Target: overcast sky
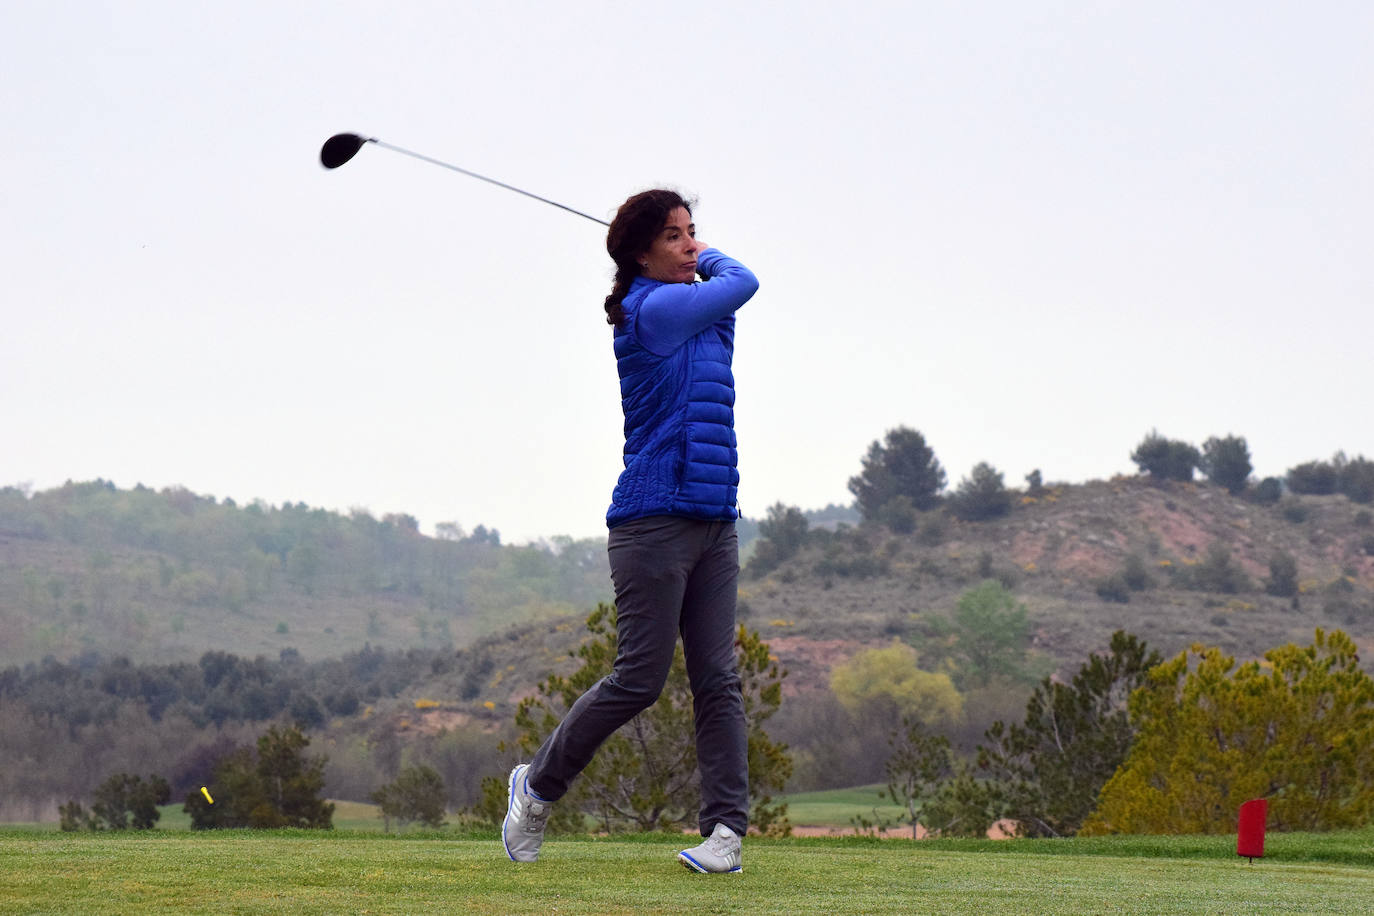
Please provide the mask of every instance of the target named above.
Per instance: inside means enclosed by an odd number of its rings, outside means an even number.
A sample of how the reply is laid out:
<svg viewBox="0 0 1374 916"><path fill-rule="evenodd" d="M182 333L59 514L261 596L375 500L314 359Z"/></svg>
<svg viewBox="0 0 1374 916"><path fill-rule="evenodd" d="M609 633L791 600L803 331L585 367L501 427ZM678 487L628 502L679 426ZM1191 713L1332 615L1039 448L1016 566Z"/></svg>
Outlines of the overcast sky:
<svg viewBox="0 0 1374 916"><path fill-rule="evenodd" d="M1366 2L1172 2L617 3L427 2L50 2L0 5L0 485L101 479L255 501L414 514L427 532L442 521L499 528L508 542L561 534L598 537L621 456L619 393L602 304L612 274L602 228L571 214L373 146L335 173L318 166L318 147L333 132L356 131L480 172L606 218L629 193L662 183L697 195L699 236L755 269L762 289L739 315L736 360L742 510L756 517L777 501L809 508L842 501L868 444L899 424L922 430L956 486L977 461L989 461L1016 487L1037 467L1048 481L1080 482L1135 471L1128 454L1150 429L1199 444L1210 435L1245 435L1260 476L1341 450L1373 456L1374 5Z"/></svg>

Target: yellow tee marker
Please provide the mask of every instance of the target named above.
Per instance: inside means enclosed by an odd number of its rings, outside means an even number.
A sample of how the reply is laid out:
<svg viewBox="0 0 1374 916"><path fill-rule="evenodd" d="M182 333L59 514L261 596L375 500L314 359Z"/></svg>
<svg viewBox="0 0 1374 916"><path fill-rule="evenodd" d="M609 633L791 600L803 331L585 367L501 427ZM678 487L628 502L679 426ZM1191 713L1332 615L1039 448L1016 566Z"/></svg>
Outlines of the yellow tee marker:
<svg viewBox="0 0 1374 916"><path fill-rule="evenodd" d="M215 804L208 790L206 786L201 786L201 791L208 803Z"/></svg>

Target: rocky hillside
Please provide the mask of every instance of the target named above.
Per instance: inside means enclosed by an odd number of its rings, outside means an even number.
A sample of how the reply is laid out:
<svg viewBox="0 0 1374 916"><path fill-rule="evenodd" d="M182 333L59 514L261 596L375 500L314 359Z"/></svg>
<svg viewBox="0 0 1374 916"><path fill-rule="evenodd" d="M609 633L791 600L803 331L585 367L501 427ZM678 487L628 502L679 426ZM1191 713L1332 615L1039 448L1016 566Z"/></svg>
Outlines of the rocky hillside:
<svg viewBox="0 0 1374 916"><path fill-rule="evenodd" d="M861 645L881 644L951 612L961 592L984 578L1000 579L1025 604L1034 627L1034 648L1052 659L1059 673L1071 673L1089 653L1103 648L1114 629L1128 629L1168 655L1199 641L1247 658L1287 641L1309 642L1314 627L1343 628L1374 656L1374 520L1369 509L1340 496L1288 496L1275 505L1259 506L1206 483L1156 485L1143 478L1119 478L1109 481L1048 488L1037 498L1020 495L1010 515L991 521L961 522L938 510L922 514L910 535L881 528L858 528L820 537L813 534L797 554L762 578L746 579L740 592L750 625L761 629L800 681L816 679L833 662ZM1282 565L1286 557L1297 567L1291 589L1275 579L1271 561Z"/></svg>

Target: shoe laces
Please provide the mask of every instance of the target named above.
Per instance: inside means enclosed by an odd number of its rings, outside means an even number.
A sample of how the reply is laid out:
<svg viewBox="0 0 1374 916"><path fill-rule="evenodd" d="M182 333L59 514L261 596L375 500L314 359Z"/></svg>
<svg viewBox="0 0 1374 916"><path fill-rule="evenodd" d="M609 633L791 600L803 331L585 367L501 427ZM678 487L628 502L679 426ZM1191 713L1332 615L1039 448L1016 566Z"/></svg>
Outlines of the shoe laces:
<svg viewBox="0 0 1374 916"><path fill-rule="evenodd" d="M547 820L551 812L551 804L538 802L527 796L526 816L522 819L524 830L529 833L540 833L544 831Z"/></svg>
<svg viewBox="0 0 1374 916"><path fill-rule="evenodd" d="M739 844L738 837L714 834L706 838L705 845L711 853L724 858L733 854L738 850Z"/></svg>

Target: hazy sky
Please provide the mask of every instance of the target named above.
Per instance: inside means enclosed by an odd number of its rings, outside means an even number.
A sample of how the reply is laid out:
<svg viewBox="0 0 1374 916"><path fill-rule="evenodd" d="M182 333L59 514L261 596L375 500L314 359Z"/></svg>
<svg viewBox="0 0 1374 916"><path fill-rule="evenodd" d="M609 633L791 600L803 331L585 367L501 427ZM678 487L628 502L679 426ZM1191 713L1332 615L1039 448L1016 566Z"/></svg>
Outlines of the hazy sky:
<svg viewBox="0 0 1374 916"><path fill-rule="evenodd" d="M371 146L336 173L318 166L319 144L336 131L363 132L607 217L630 192L665 183L699 196L699 235L755 270L762 289L739 315L736 363L743 511L758 517L776 500L808 508L851 499L845 485L870 442L903 423L923 431L956 486L977 461L991 461L1015 487L1035 467L1050 481L1078 482L1135 470L1128 455L1150 429L1199 444L1210 435L1245 435L1261 476L1341 450L1374 456L1368 401L1374 389L1374 5L1367 2L1046 2L754 3L288 2L10 2L0 5L0 483L44 488L97 477L226 497L416 515L426 531L442 520L499 528L508 542L556 534L599 535L622 447L617 379L601 305L612 272L600 226L500 189Z"/></svg>

